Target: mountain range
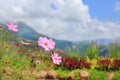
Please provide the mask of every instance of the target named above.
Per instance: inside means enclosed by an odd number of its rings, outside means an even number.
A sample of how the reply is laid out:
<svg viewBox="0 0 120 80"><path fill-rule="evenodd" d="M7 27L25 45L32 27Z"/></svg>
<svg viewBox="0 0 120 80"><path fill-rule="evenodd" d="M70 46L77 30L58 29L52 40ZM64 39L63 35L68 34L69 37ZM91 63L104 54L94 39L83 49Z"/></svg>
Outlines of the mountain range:
<svg viewBox="0 0 120 80"><path fill-rule="evenodd" d="M98 43L104 44L108 43L112 43L113 40L111 39L101 39L90 41L85 41L75 42L64 40L59 40L52 38L55 42L56 44L56 48L70 51L81 52L85 52L87 48L91 45L93 45L91 44L95 42ZM17 22L17 24L19 28L19 30L17 34L19 36L26 39L31 40L37 41L40 36L46 37L50 38L50 37L43 34L41 34L37 32L30 26L23 22ZM7 29L6 25L2 23L0 23L0 25L4 26L5 29ZM117 38L117 41L120 41L120 38Z"/></svg>
<svg viewBox="0 0 120 80"><path fill-rule="evenodd" d="M32 40L37 41L39 37L42 37L40 36L50 38L49 36L44 35L37 32L28 25L26 23L22 22L17 22L17 24L19 28L19 30L16 34L21 37L28 40ZM60 40L55 39L51 38L55 41L56 45L56 48L63 49L63 50L67 50L70 46L74 45L74 43L70 41ZM7 29L7 27L4 23L0 23L0 25L4 27L4 29Z"/></svg>

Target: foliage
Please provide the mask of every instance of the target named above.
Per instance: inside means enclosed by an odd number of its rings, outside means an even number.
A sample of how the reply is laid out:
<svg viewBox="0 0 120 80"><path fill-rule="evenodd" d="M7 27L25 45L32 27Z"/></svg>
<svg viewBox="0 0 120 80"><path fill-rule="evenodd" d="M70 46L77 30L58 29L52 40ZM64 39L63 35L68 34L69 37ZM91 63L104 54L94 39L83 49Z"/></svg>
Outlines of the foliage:
<svg viewBox="0 0 120 80"><path fill-rule="evenodd" d="M86 52L86 56L90 59L96 59L98 57L99 51L99 50L96 44L95 44L92 46L88 47L87 51Z"/></svg>
<svg viewBox="0 0 120 80"><path fill-rule="evenodd" d="M90 69L91 67L91 63L87 62L86 60L82 60L82 59L78 61L78 60L73 59L73 58L72 58L67 57L63 58L63 64L62 65L67 69L75 69L80 68L81 69L85 68Z"/></svg>
<svg viewBox="0 0 120 80"><path fill-rule="evenodd" d="M91 63L90 63L85 60L79 60L78 62L78 66L81 70L81 68L85 68L90 69L91 67Z"/></svg>
<svg viewBox="0 0 120 80"><path fill-rule="evenodd" d="M65 51L64 53L60 53L59 50L60 49L53 49L49 52L44 51L44 49L38 46L37 43L37 42L32 41L23 39L19 37L13 32L6 30L2 29L2 31L0 31L0 79L5 80L36 80L39 78L38 75L40 71L46 71L46 72L52 69L56 71L57 73L57 78L62 77L65 79L67 79L71 71L72 72L73 72L75 76L74 80L75 79L78 80L80 79L78 74L80 70L85 70L89 72L90 74L89 79L92 80L107 80L107 77L106 77L109 70L113 70L114 76L113 80L116 80L120 78L120 64L119 53L120 53L118 44L109 45L109 49L112 49L108 52L112 54L114 53L116 55L112 55L109 57L115 57L113 58L103 58L103 59L98 57L99 49L100 48L96 45L90 46L88 49L86 54L87 54L88 59L86 58L80 58L83 56L79 54L78 53ZM61 65L57 65L53 63L51 57L50 57L52 53L53 53L56 52L56 54L61 56L62 58L62 63ZM31 43L30 45L26 45L20 42L21 40ZM57 58L59 58L61 59L58 55ZM56 61L56 56L54 58ZM45 76L43 79L46 78ZM114 46L116 47L113 47Z"/></svg>
<svg viewBox="0 0 120 80"><path fill-rule="evenodd" d="M116 70L120 70L120 59L114 59L112 63L112 67Z"/></svg>
<svg viewBox="0 0 120 80"><path fill-rule="evenodd" d="M97 62L97 68L101 70L109 70L111 66L111 62L112 63L110 59L99 59Z"/></svg>
<svg viewBox="0 0 120 80"><path fill-rule="evenodd" d="M77 60L70 58L67 57L62 59L63 60L63 64L65 68L70 69L76 69L78 67L78 63Z"/></svg>
<svg viewBox="0 0 120 80"><path fill-rule="evenodd" d="M113 43L115 44L111 44L107 46L109 54L107 55L111 58L120 58L120 48L119 43Z"/></svg>
<svg viewBox="0 0 120 80"><path fill-rule="evenodd" d="M87 71L90 73L89 80L108 80L107 75L109 72L104 71L100 71L93 69L89 69L89 70L85 70ZM81 69L80 69L68 70L60 68L58 68L57 71L59 77L62 77L66 80L68 78L68 74L71 72L74 72L75 80L79 80L80 79L78 73ZM120 75L120 71L115 71L113 72L114 74L113 80L119 80L120 76L119 73ZM84 70L86 69L82 69L83 70Z"/></svg>

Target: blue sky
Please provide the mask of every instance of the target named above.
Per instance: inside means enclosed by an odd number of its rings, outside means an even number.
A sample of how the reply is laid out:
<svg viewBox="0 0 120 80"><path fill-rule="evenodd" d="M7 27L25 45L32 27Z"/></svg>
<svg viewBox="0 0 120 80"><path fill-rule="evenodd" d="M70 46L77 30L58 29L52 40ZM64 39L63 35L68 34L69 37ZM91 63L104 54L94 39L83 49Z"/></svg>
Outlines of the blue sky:
<svg viewBox="0 0 120 80"><path fill-rule="evenodd" d="M22 21L29 25L35 30L39 33L40 33L44 34L53 38L64 40L74 41L89 40L101 39L112 38L120 37L120 13L120 0L0 0L0 22L7 22L12 21L16 22L18 21Z"/></svg>
<svg viewBox="0 0 120 80"><path fill-rule="evenodd" d="M115 11L115 7L117 6L117 2L120 2L120 0L83 0L84 3L89 6L89 10L90 8L89 12L92 18L96 18L101 21L108 21L119 22L120 24L120 9L119 11ZM120 6L120 3L119 4Z"/></svg>

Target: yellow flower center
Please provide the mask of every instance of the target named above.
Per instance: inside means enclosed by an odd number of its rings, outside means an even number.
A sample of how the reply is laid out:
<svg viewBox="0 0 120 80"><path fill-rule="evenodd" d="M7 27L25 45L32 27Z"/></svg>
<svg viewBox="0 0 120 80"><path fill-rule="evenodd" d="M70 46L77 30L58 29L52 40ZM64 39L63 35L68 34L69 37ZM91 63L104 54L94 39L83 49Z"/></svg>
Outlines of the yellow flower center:
<svg viewBox="0 0 120 80"><path fill-rule="evenodd" d="M48 46L48 42L45 42L44 45Z"/></svg>
<svg viewBox="0 0 120 80"><path fill-rule="evenodd" d="M57 60L57 57L53 58L56 60Z"/></svg>

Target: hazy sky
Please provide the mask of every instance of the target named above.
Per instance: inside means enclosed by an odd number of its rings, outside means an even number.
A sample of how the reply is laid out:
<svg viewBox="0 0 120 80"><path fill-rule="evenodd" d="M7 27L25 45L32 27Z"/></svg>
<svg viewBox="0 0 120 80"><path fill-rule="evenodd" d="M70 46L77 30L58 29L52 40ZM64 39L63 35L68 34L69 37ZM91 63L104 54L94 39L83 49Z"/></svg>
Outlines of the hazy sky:
<svg viewBox="0 0 120 80"><path fill-rule="evenodd" d="M69 40L73 41L86 40L98 39L105 38L120 37L120 0L0 0L0 22L8 21L6 22L13 21L23 21L29 25L38 32L52 37L58 39Z"/></svg>

